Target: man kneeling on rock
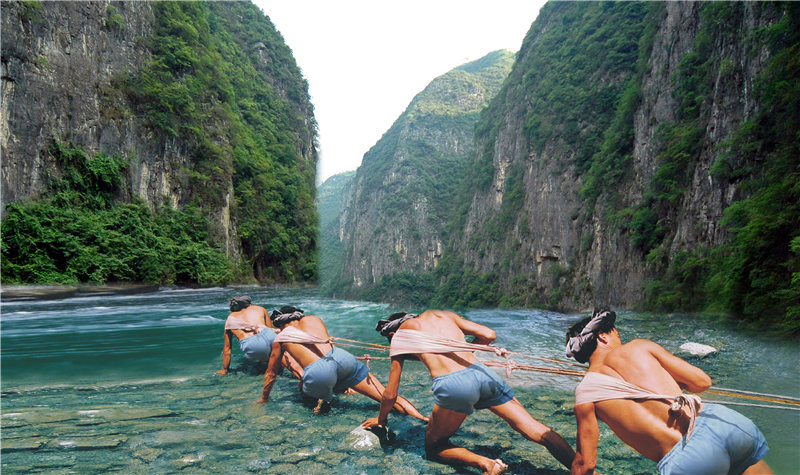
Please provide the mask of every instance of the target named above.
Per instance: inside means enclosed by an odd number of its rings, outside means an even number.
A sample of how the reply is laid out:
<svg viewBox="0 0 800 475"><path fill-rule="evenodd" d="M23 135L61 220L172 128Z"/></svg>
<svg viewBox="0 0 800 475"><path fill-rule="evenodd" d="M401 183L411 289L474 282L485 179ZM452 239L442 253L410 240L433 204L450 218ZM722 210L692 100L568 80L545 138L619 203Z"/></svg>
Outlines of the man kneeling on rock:
<svg viewBox="0 0 800 475"><path fill-rule="evenodd" d="M325 324L318 316L304 314L303 310L288 305L269 314L272 322L280 331L273 344L264 380L264 384L260 403L266 403L281 367L281 360L284 353L291 355L303 368L303 373L300 383L300 392L304 395L318 400L314 413L319 414L328 409L334 393L342 393L351 388L355 391L380 402L384 387L369 371L367 367L348 352L333 345ZM410 402L400 397L393 406L398 412L427 422L428 418L422 415Z"/></svg>

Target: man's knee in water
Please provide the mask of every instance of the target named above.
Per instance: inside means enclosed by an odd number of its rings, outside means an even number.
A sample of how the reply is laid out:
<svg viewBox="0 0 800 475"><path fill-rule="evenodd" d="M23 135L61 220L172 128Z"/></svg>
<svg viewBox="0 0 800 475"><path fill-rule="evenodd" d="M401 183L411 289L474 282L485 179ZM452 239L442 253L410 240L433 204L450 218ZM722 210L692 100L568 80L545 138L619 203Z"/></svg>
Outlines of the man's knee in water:
<svg viewBox="0 0 800 475"><path fill-rule="evenodd" d="M445 437L434 441L425 440L425 454L427 459L432 460L436 459L440 453L451 445L449 442L449 437Z"/></svg>

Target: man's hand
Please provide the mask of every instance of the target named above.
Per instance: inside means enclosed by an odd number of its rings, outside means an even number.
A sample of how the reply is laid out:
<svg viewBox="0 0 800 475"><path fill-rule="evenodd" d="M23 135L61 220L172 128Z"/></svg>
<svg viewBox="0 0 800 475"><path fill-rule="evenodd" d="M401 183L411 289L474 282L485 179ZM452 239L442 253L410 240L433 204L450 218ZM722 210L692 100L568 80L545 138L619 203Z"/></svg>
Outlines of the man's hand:
<svg viewBox="0 0 800 475"><path fill-rule="evenodd" d="M228 370L223 368L224 369L219 370L216 374L220 376L223 376L227 374Z"/></svg>
<svg viewBox="0 0 800 475"><path fill-rule="evenodd" d="M378 422L378 417L374 417L368 419L362 423L361 427L365 429L369 429L375 427L383 427L383 425Z"/></svg>

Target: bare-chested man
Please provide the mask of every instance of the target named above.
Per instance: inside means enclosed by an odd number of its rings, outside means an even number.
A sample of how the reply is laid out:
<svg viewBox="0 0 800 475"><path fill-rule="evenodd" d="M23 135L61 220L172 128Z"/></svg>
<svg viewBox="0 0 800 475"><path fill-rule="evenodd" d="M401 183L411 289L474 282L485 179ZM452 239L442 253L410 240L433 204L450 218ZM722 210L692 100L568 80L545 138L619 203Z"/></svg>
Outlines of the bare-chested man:
<svg viewBox="0 0 800 475"><path fill-rule="evenodd" d="M231 337L235 337L239 342L240 348L247 358L254 361L268 362L273 342L276 336L273 326L268 317L268 313L262 306L252 305L250 296L243 295L230 298L229 305L231 312L225 322L224 341L222 356L223 368L216 373L224 376L229 370L231 359ZM302 368L290 357L284 358L283 364L299 379L302 375Z"/></svg>
<svg viewBox="0 0 800 475"><path fill-rule="evenodd" d="M711 386L711 378L700 369L675 356L652 341L639 339L623 344L614 325L616 314L608 310L596 310L593 314L574 325L567 331L567 355L590 365L585 377L576 389L575 413L578 427L577 453L572 468L571 474L592 474L595 469L599 436L598 420L604 421L621 440L642 455L657 462L661 474L677 475L772 474L771 469L761 460L769 448L762 434L749 419L736 412L718 404L702 403L698 396L682 393L682 389L695 393L703 392Z"/></svg>
<svg viewBox="0 0 800 475"><path fill-rule="evenodd" d="M543 446L560 462L569 468L575 454L567 442L556 432L533 418L523 407L507 384L494 372L478 361L472 351L452 351L446 342L465 343L465 335L474 335L473 344L487 345L496 339L493 329L470 321L451 311L429 310L418 316L402 312L391 315L388 319L380 321L376 329L391 341L391 367L388 385L384 392L378 417L369 419L362 424L365 428L386 425L389 411L396 400L404 359L419 359L427 368L433 378L434 405L426 431L425 446L428 458L451 464L462 464L478 468L489 474L503 473L508 467L502 460L485 457L450 443L449 439L473 410L488 408L526 438ZM447 339L444 343L435 341L430 337Z"/></svg>
<svg viewBox="0 0 800 475"><path fill-rule="evenodd" d="M384 386L371 374L366 366L347 351L332 345L325 323L318 317L313 315L305 315L301 309L289 306L285 306L278 310L273 311L270 317L274 325L281 330L272 347L272 351L265 375L262 396L259 402L266 403L280 368L281 357L285 354L291 355L303 368L303 373L300 383L300 390L303 395L319 400L314 414L322 413L329 405L335 392L342 393L351 388L357 392L380 402ZM400 397L397 402L391 406L400 413L428 422L428 418L422 415L410 402Z"/></svg>

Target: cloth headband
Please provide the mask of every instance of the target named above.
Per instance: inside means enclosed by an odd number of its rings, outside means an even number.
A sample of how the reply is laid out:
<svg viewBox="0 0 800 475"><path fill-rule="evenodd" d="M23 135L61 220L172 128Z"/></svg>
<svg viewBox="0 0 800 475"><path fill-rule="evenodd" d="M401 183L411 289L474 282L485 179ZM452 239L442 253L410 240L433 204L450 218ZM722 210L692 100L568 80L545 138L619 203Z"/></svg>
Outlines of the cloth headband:
<svg viewBox="0 0 800 475"><path fill-rule="evenodd" d="M248 307L251 305L251 298L246 295L242 295L234 297L229 300L229 304L231 311L238 311Z"/></svg>
<svg viewBox="0 0 800 475"><path fill-rule="evenodd" d="M300 320L304 315L304 310L297 308L291 308L294 310L290 312L283 313L279 310L274 310L270 316L272 322L279 325L283 325L288 323L292 321Z"/></svg>
<svg viewBox="0 0 800 475"><path fill-rule="evenodd" d="M601 329L609 326L608 323L613 324L616 318L616 313L606 310L598 313L588 322L579 335L569 338L566 347L566 357L572 357L579 353L585 345L591 341L596 340L597 336Z"/></svg>
<svg viewBox="0 0 800 475"><path fill-rule="evenodd" d="M390 333L396 332L399 327L407 320L418 317L419 315L402 312L389 315L388 319L381 319L376 326L376 331L380 332L382 336L388 337Z"/></svg>

